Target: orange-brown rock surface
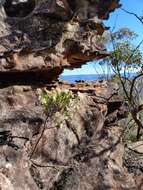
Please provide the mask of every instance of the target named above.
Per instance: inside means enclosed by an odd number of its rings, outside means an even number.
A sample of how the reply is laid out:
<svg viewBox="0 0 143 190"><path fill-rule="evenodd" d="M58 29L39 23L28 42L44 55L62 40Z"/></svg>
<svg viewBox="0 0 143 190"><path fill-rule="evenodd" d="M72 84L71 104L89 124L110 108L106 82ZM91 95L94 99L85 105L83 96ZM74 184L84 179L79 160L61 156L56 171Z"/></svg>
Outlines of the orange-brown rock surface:
<svg viewBox="0 0 143 190"><path fill-rule="evenodd" d="M111 85L105 82L97 82L89 84L88 88L93 90L88 91L86 87L84 92L84 84L75 84L73 92L75 98L73 104L68 108L69 114L64 115L63 113L57 112L52 116L48 120L44 125L46 118L44 108L39 101L39 94L43 91L52 87L48 87L13 86L5 88L0 90L0 121L1 125L0 130L0 186L2 190L8 189L21 190L38 190L42 189L47 190L73 190L77 189L82 190L91 190L96 189L113 190L115 189L120 190L129 189L137 190L141 183L142 178L133 178L133 175L128 173L127 169L123 165L124 147L122 143L122 135L123 129L117 125L117 121L125 116L127 110L124 105L122 98L119 98L116 89L111 88ZM34 152L32 152L44 126L45 130ZM72 92L72 87L66 84L66 89L64 85L60 84L59 89L65 90L70 89ZM83 89L82 93L74 90L79 87Z"/></svg>
<svg viewBox="0 0 143 190"><path fill-rule="evenodd" d="M68 68L72 69L80 66L88 61L101 58L109 55L104 46L102 39L103 32L107 29L101 21L108 18L110 13L120 6L118 0L20 0L6 0L4 4L0 7L0 113L0 189L5 190L38 190L42 189L47 190L139 190L143 187L142 183L143 179L141 174L142 166L142 162L136 162L136 154L129 149L125 153L122 141L123 129L118 125L118 121L126 116L127 110L122 98L118 95L118 91L117 87L104 81L80 83L70 85L66 82L52 83L57 78L64 68ZM68 108L67 112L57 111L47 119L46 110L39 100L40 95L44 91L52 92L54 88L62 91L69 90L73 98L72 102ZM133 176L132 167L139 168L138 176ZM22 86L18 84L25 84L28 86ZM131 154L135 159L134 163ZM129 172L125 167L129 168Z"/></svg>
<svg viewBox="0 0 143 190"><path fill-rule="evenodd" d="M58 76L62 72L63 68L69 68L80 67L80 65L94 59L98 59L104 57L110 53L107 53L101 38L103 33L106 29L101 20L108 18L110 12L119 6L119 0L78 0L80 1L72 0L38 0L40 1L33 0L19 1L13 0L5 0L4 5L0 7L0 81L4 82L13 81L26 81L31 79L33 80L50 82Z"/></svg>

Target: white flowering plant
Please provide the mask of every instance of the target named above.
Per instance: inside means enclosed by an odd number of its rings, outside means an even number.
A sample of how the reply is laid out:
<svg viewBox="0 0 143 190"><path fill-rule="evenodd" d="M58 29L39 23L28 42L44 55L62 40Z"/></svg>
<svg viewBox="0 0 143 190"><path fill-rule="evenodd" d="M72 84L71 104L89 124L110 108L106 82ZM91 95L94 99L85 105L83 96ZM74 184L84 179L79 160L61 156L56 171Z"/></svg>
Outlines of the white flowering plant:
<svg viewBox="0 0 143 190"><path fill-rule="evenodd" d="M41 93L40 97L40 101L42 105L46 108L46 113L48 114L52 114L59 111L62 112L66 112L68 108L69 107L71 102L74 98L74 97L71 91L67 90L56 89L49 91L45 90Z"/></svg>

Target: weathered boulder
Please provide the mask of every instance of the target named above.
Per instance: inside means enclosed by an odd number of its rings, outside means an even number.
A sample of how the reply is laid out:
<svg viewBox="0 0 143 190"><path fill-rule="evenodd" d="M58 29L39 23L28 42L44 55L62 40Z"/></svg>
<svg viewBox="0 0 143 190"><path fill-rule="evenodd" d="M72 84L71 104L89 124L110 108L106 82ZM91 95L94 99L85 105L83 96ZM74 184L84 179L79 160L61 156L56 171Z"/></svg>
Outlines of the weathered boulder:
<svg viewBox="0 0 143 190"><path fill-rule="evenodd" d="M121 112L124 116L125 111L123 102L119 104L119 98L116 92L109 87L108 83L102 82L97 82L88 87L91 91L87 90L87 86L79 87L85 89L82 93L74 90L75 98L69 108L69 112L64 114L57 111L45 124L46 117L44 108L39 102L38 97L42 87L11 86L0 90L0 150L0 174L2 177L0 181L4 190L5 184L16 190L33 190L37 189L54 190L58 189L73 190L77 189L82 190L105 189L117 189L121 190L128 189L138 189L135 179L127 171L123 166L123 161L124 147L121 141L122 135L122 129L117 125L118 115L115 114L115 120L110 122L109 118L110 114ZM72 87L66 84L62 85L58 88L66 89L70 88L72 92ZM35 151L33 152L35 146L40 136L40 140L37 145ZM114 101L115 109L110 109ZM41 136L41 130L44 134ZM108 117L108 122L105 121ZM43 132L43 126L45 129Z"/></svg>

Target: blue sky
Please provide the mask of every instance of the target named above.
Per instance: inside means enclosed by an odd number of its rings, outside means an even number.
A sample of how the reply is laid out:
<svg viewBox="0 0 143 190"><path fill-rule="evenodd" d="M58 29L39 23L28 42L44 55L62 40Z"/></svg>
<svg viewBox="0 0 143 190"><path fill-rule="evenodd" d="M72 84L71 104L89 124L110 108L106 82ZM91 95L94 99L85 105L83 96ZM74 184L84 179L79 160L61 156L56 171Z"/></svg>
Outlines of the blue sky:
<svg viewBox="0 0 143 190"><path fill-rule="evenodd" d="M127 27L131 29L137 33L138 35L138 37L134 42L136 46L143 38L143 25L132 15L130 15L126 13L120 9L116 9L113 13L110 14L110 18L106 21L104 21L105 25L110 27L112 28L115 24L116 22L116 29L114 30L117 30L122 27ZM90 74L96 74L103 73L103 68L100 67L96 61L88 63L87 64L82 66L82 68L71 70L65 70L62 75L71 75ZM143 0L120 0L122 7L123 8L131 12L133 12L140 16L141 15L143 15ZM109 70L110 68L106 66L104 66L104 72L107 72L107 69L109 73ZM142 44L141 49L143 49L143 45Z"/></svg>

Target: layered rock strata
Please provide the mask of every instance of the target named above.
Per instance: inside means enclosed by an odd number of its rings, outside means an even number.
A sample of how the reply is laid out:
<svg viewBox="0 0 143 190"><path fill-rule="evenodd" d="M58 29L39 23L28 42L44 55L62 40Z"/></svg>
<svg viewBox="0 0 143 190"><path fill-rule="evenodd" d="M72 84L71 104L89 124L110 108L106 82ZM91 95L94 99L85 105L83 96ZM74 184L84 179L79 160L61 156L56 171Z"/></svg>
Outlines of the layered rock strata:
<svg viewBox="0 0 143 190"><path fill-rule="evenodd" d="M102 35L107 28L103 25L102 20L108 18L111 11L120 6L118 0L43 0L39 1L35 0L6 0L0 9L0 85L10 85L0 89L0 189L5 190L38 190L42 189L47 190L89 190L116 189L121 190L128 189L132 190L141 189L142 185L142 176L139 180L131 175L123 165L124 147L122 143L122 137L123 129L116 123L125 116L127 111L122 99L118 95L117 89L105 82L69 84L65 83L47 85L40 82L50 83L57 78L64 68L71 68L79 67L86 62L95 59L99 59L109 55L104 46ZM39 99L40 92L44 90L51 91L54 87L63 90L67 89L72 93L75 98L75 102L68 108L68 113L64 114L58 111L46 121L46 113L44 108ZM28 86L19 86L15 84L24 84L25 82ZM40 136L40 141L36 143Z"/></svg>
<svg viewBox="0 0 143 190"><path fill-rule="evenodd" d="M18 80L21 84L24 80L29 80L32 75L34 81L45 81L50 83L53 79L57 78L64 68L71 68L80 67L80 65L94 59L99 59L109 55L104 46L102 35L106 29L101 20L108 18L110 12L120 6L118 0L91 0L81 0L77 1L63 0L43 0L39 1L35 0L18 1L14 0L5 0L3 4L0 8L0 81L4 83Z"/></svg>
<svg viewBox="0 0 143 190"><path fill-rule="evenodd" d="M0 121L1 125L0 130L0 186L2 190L8 189L21 190L37 190L41 189L50 190L73 190L77 189L82 190L105 189L117 189L121 190L128 189L138 189L136 182L131 174L128 173L126 168L123 167L123 161L124 147L121 141L123 129L117 125L117 121L125 116L126 110L122 100L118 95L116 90L111 88L111 86L104 82L97 82L85 88L80 83L80 88L83 89L82 93L75 90L79 88L79 84L72 87L66 84L66 89L73 90L74 96L77 97L73 105L69 107L69 114L64 115L63 113L57 112L45 123L46 117L44 108L39 101L39 94L42 90L49 89L49 87L40 87L34 88L26 86L13 86L6 88L0 90L0 111L1 109ZM45 130L33 154L33 149L45 125ZM57 88L65 89L65 85L61 85Z"/></svg>

